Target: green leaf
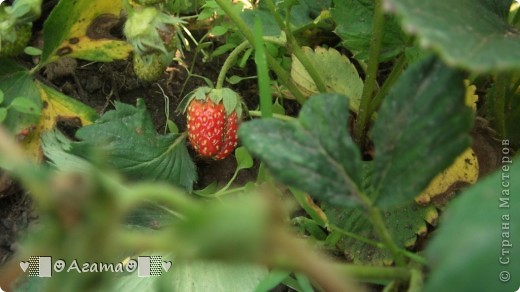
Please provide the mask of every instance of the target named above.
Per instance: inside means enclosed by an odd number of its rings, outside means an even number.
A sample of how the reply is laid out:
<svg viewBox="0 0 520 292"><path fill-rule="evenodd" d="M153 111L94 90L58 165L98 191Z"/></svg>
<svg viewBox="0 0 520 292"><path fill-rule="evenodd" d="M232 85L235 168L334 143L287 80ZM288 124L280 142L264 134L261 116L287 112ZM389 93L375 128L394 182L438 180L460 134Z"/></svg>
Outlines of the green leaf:
<svg viewBox="0 0 520 292"><path fill-rule="evenodd" d="M335 7L331 10L332 16L337 25L335 32L342 40L342 44L354 53L354 57L359 60L367 61L372 35L372 26L374 10L374 0L334 0ZM396 19L391 16L386 16L385 21L380 60L387 61L404 51L406 46L407 38ZM421 5L416 3L414 6Z"/></svg>
<svg viewBox="0 0 520 292"><path fill-rule="evenodd" d="M30 46L29 46L24 49L24 53L31 56L40 56L42 54L42 50L38 48Z"/></svg>
<svg viewBox="0 0 520 292"><path fill-rule="evenodd" d="M304 53L309 59L319 74L323 78L327 92L341 94L349 97L350 104L349 104L351 110L358 112L363 88L363 82L359 75L357 70L347 57L341 54L336 50L332 48L326 49L327 48L317 47L314 52L310 47L302 47ZM291 70L291 77L303 93L308 96L318 94L319 92L312 78L298 59L293 54Z"/></svg>
<svg viewBox="0 0 520 292"><path fill-rule="evenodd" d="M402 248L411 248L415 246L418 238L423 237L427 234L427 223L433 225L439 216L436 209L433 205L429 206L419 206L415 202L411 202L404 206L390 209L383 212L383 216L385 224L391 235L395 243ZM338 208L323 206L324 210L330 222L344 230L354 233L359 236L379 242L379 237L372 224L364 211L358 208ZM393 258L390 252L386 249L377 247L347 236L342 236L335 246L339 247L344 254L347 260L351 261L356 264L367 264L379 266L388 265L392 264Z"/></svg>
<svg viewBox="0 0 520 292"><path fill-rule="evenodd" d="M520 177L520 163L511 164L506 161L498 172L484 179L456 198L448 207L439 227L426 250L426 254L431 261L431 273L425 287L425 292L440 291L516 291L518 287L518 271L520 271L520 262L516 252L520 228L517 217L520 212L520 203L514 200L513 196L520 193L520 185L512 179ZM503 271L511 272L511 280L503 282L499 278L507 276ZM506 151L509 141L503 139L502 144ZM509 263L501 265L500 260L504 262L509 259ZM505 155L506 160L511 161L511 156Z"/></svg>
<svg viewBox="0 0 520 292"><path fill-rule="evenodd" d="M403 25L405 29L418 35L423 46L434 48L449 64L455 65L478 71L486 71L516 69L520 69L520 32L509 25L505 19L512 0L462 0L458 1L440 0L427 0L418 2L413 0L391 0L390 2L402 19Z"/></svg>
<svg viewBox="0 0 520 292"><path fill-rule="evenodd" d="M298 217L292 218L291 222L293 226L297 226L300 234L305 234L310 236L314 239L321 241L322 241L326 240L327 236L327 234L317 222L307 217L300 216Z"/></svg>
<svg viewBox="0 0 520 292"><path fill-rule="evenodd" d="M313 221L317 224L322 227L326 227L328 224L328 220L323 210L318 207L309 195L294 188L289 188L290 191L299 204L305 211Z"/></svg>
<svg viewBox="0 0 520 292"><path fill-rule="evenodd" d="M41 147L40 138L45 132L52 131L57 126L59 122L70 122L75 127L81 127L92 123L99 116L95 110L73 98L65 95L59 91L56 90L39 82L35 82L38 89L42 103L45 105L42 109L39 121L32 134L24 140L24 148L39 160L43 160L43 153Z"/></svg>
<svg viewBox="0 0 520 292"><path fill-rule="evenodd" d="M60 57L65 56L78 58L86 60L108 62L117 59L126 59L133 48L126 41L116 39L109 31L119 23L119 15L122 8L122 1L87 0L67 1L59 1L59 2L54 8L44 24L44 45L41 59L41 63L45 64L53 61Z"/></svg>
<svg viewBox="0 0 520 292"><path fill-rule="evenodd" d="M245 78L235 75L230 76L232 77L226 78L226 80L227 82L234 85L237 84L243 80L247 78Z"/></svg>
<svg viewBox="0 0 520 292"><path fill-rule="evenodd" d="M83 172L87 173L93 169L92 164L86 160L73 154L69 153L72 143L70 139L66 137L59 131L53 130L42 134L41 139L41 148L50 165L61 171L68 172Z"/></svg>
<svg viewBox="0 0 520 292"><path fill-rule="evenodd" d="M379 207L388 207L406 203L423 191L435 176L450 165L458 155L462 153L470 144L469 132L472 126L473 114L470 108L465 105L465 90L462 73L450 68L433 58L429 58L408 69L397 82L383 102L373 129L372 133L376 156L374 161L375 165L375 171L372 182L375 192L378 196L376 203Z"/></svg>
<svg viewBox="0 0 520 292"><path fill-rule="evenodd" d="M248 264L233 264L214 262L193 261L195 262L185 262L174 267L172 278L173 286L172 291L213 291L217 292L238 291L253 291L258 284L267 274L267 268Z"/></svg>
<svg viewBox="0 0 520 292"><path fill-rule="evenodd" d="M210 30L210 34L211 34L216 37L224 35L228 30L228 28L224 26L215 26Z"/></svg>
<svg viewBox="0 0 520 292"><path fill-rule="evenodd" d="M0 59L0 90L3 92L4 98L3 106L8 107L16 97L23 96L29 99L35 106L35 112L41 112L42 102L38 90L32 76L30 74L25 68L13 60L11 59ZM21 114L16 111L8 111L5 119L3 125L14 133L17 133L22 130L37 125L40 116L31 114Z"/></svg>
<svg viewBox="0 0 520 292"><path fill-rule="evenodd" d="M273 112L275 114L285 115L285 108L280 104L278 99L276 99L272 106Z"/></svg>
<svg viewBox="0 0 520 292"><path fill-rule="evenodd" d="M6 119L7 113L7 109L5 108L0 107L0 123L1 123Z"/></svg>
<svg viewBox="0 0 520 292"><path fill-rule="evenodd" d="M184 137L178 134L158 135L155 129L150 115L147 110L143 100L139 99L136 107L121 103L116 103L115 109L106 113L93 124L80 129L76 134L81 141L73 145L72 152L84 157L89 157L91 152L95 149L106 152L109 156L107 163L132 178L165 181L181 186L190 191L196 178L195 166L190 157L184 142Z"/></svg>
<svg viewBox="0 0 520 292"><path fill-rule="evenodd" d="M3 103L4 99L4 94L2 90L0 90L0 105Z"/></svg>
<svg viewBox="0 0 520 292"><path fill-rule="evenodd" d="M506 129L506 137L510 140L513 145L520 145L520 89L517 94L512 96L510 100L509 107L509 112L507 112L505 117Z"/></svg>
<svg viewBox="0 0 520 292"><path fill-rule="evenodd" d="M304 275L300 273L296 273L296 277L299 285L300 285L301 289L302 292L314 292L314 290L311 284L309 279Z"/></svg>
<svg viewBox="0 0 520 292"><path fill-rule="evenodd" d="M40 107L36 104L30 99L25 97L15 97L17 98L13 99L9 106L16 110L17 111L22 113L29 114L39 115L40 113Z"/></svg>
<svg viewBox="0 0 520 292"><path fill-rule="evenodd" d="M314 23L315 24L322 12L330 10L332 2L331 0L298 0L296 5L293 6L291 10L291 22L293 26L297 28L301 28L309 25Z"/></svg>
<svg viewBox="0 0 520 292"><path fill-rule="evenodd" d="M227 115L231 114L237 107L239 103L240 98L237 93L232 90L228 88L223 88L221 92L222 100L225 110Z"/></svg>
<svg viewBox="0 0 520 292"><path fill-rule="evenodd" d="M211 291L218 292L241 291L254 291L255 288L268 273L267 268L249 264L234 264L218 262L204 261L191 261L189 262L174 263L172 274L170 278L173 286L171 291ZM131 291L129 290L119 290L122 291Z"/></svg>
<svg viewBox="0 0 520 292"><path fill-rule="evenodd" d="M131 229L138 229L143 230L150 229L154 230L168 226L172 225L177 219L177 217L179 214L157 203L153 202L146 202L137 208L132 209L132 210L129 214L125 216L124 223L126 228Z"/></svg>
<svg viewBox="0 0 520 292"><path fill-rule="evenodd" d="M338 206L351 206L360 204L357 197L361 180L360 172L361 164L361 156L359 150L350 137L347 130L348 114L348 97L332 94L322 94L310 98L304 105L300 113L298 122L287 122L271 119L254 120L243 124L239 130L239 136L244 146L255 156L260 158L278 180L307 192L312 196Z"/></svg>
<svg viewBox="0 0 520 292"><path fill-rule="evenodd" d="M247 9L240 14L245 23L249 26L251 30L254 30L254 24L255 18L260 18L262 26L262 30L265 36L278 36L281 34L281 30L272 14L268 10L258 9L251 10Z"/></svg>
<svg viewBox="0 0 520 292"><path fill-rule="evenodd" d="M271 291L289 276L290 276L291 272L290 271L274 269L270 271L268 275L261 281L255 289L254 291L257 292L266 292Z"/></svg>
<svg viewBox="0 0 520 292"><path fill-rule="evenodd" d="M218 183L214 181L214 182L211 183L203 189L199 190L194 190L193 193L202 196L208 196L212 195L216 193L218 188Z"/></svg>
<svg viewBox="0 0 520 292"><path fill-rule="evenodd" d="M176 123L169 119L167 121L167 127L169 132L174 134L178 134L179 132L178 126L175 124Z"/></svg>
<svg viewBox="0 0 520 292"><path fill-rule="evenodd" d="M230 51L236 47L237 45L232 43L229 43L222 45L215 49L211 54L212 57L216 57L221 55L229 51Z"/></svg>
<svg viewBox="0 0 520 292"><path fill-rule="evenodd" d="M176 249L183 251L182 255L186 258L206 258L247 261L255 259L263 253L268 235L272 231L269 219L268 202L259 193L249 192L247 196L239 197L229 197L223 198L216 203L207 203L201 207L197 213L191 216L186 220L181 220L177 223L171 236L175 239Z"/></svg>
<svg viewBox="0 0 520 292"><path fill-rule="evenodd" d="M291 10L289 20L289 26L293 31L316 26L321 13L330 9L332 0L308 0L286 1L274 1L276 6L277 11L284 20L286 16L285 10L291 6ZM241 16L246 23L250 26L251 30L253 30L255 18L259 18L262 23L262 29L267 36L275 36L280 35L281 31L273 15L266 6L265 2L260 1L258 7L253 10L246 9L242 12Z"/></svg>
<svg viewBox="0 0 520 292"><path fill-rule="evenodd" d="M243 169L248 169L252 167L253 165L253 160L251 156L245 147L238 147L235 151L235 156L237 163L237 171Z"/></svg>

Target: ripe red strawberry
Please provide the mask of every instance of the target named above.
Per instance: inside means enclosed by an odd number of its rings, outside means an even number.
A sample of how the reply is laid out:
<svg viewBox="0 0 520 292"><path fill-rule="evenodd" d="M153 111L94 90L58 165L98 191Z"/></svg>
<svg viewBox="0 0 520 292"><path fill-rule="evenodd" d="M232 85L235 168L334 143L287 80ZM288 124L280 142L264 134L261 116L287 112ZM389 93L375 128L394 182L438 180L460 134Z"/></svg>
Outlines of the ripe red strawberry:
<svg viewBox="0 0 520 292"><path fill-rule="evenodd" d="M187 114L187 128L189 141L199 155L203 157L218 160L224 159L232 153L237 144L237 131L241 110L241 106L240 102L236 103L234 108L226 109L222 100L223 98L232 98L239 99L238 95L230 90L225 91L224 97L220 94L222 90L203 88L196 92L188 99Z"/></svg>

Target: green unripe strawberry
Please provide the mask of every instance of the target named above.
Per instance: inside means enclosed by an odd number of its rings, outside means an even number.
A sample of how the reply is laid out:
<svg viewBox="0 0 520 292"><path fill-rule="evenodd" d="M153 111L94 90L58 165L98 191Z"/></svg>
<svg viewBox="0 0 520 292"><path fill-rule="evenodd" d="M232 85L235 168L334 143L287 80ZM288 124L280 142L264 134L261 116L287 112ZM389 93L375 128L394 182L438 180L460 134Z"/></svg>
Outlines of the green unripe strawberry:
<svg viewBox="0 0 520 292"><path fill-rule="evenodd" d="M175 50L175 25L182 22L179 18L167 14L153 7L146 7L128 11L129 16L125 24L124 33L128 41L132 46L137 54L144 55L154 53L159 51L168 54Z"/></svg>
<svg viewBox="0 0 520 292"><path fill-rule="evenodd" d="M167 66L161 59L161 54L154 54L143 56L138 54L134 54L133 59L133 68L136 75L140 80L147 82L153 82L158 80L163 74Z"/></svg>
<svg viewBox="0 0 520 292"><path fill-rule="evenodd" d="M9 57L14 56L20 54L27 45L32 33L31 31L32 25L31 23L21 24L15 25L13 30L3 35L0 35L0 57Z"/></svg>

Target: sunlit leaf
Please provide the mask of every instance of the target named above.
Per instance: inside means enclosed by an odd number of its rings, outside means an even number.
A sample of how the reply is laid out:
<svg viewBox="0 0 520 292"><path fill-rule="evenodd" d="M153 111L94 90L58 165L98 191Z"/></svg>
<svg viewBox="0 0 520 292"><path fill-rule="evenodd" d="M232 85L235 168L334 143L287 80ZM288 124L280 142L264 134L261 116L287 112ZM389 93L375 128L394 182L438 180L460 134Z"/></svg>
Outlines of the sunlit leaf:
<svg viewBox="0 0 520 292"><path fill-rule="evenodd" d="M356 68L349 60L346 56L342 55L336 50L332 48L327 49L318 46L314 51L308 47L304 47L303 51L307 56L323 80L328 93L335 93L344 95L348 97L350 102L349 107L354 111L358 112L363 86L363 82L360 77ZM298 59L293 55L293 61L291 69L291 77L300 90L307 96L318 94L319 92L312 78Z"/></svg>

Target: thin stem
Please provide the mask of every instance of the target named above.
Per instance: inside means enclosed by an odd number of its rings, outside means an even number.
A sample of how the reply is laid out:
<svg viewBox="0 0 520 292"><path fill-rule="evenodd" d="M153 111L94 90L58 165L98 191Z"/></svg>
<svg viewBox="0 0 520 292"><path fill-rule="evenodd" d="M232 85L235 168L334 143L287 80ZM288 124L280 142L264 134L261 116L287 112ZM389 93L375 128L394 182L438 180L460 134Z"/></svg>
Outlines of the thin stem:
<svg viewBox="0 0 520 292"><path fill-rule="evenodd" d="M366 131L369 119L369 106L370 106L377 80L376 80L379 62L379 58L382 45L383 30L384 22L384 13L382 5L382 0L375 0L375 9L373 18L372 35L371 43L369 53L368 67L360 104L359 113L355 123L354 132L354 137L360 147L363 149L365 144L366 135Z"/></svg>
<svg viewBox="0 0 520 292"><path fill-rule="evenodd" d="M406 59L403 53L397 60L392 70L385 81L383 85L370 104L368 115L369 119L375 113L388 93L389 90L395 83L400 76L404 68L406 63Z"/></svg>
<svg viewBox="0 0 520 292"><path fill-rule="evenodd" d="M288 25L284 22L280 16L276 11L275 6L272 0L267 0L266 3L269 10L274 17L280 27L285 32L289 46L296 58L301 62L305 69L316 85L317 89L322 93L326 92L326 87L321 75L318 72L315 67L307 56L303 52L300 47L296 39L292 33ZM287 16L289 15L289 11L287 11Z"/></svg>
<svg viewBox="0 0 520 292"><path fill-rule="evenodd" d="M266 54L267 61L270 67L275 73L278 77L282 84L284 84L291 92L299 103L302 104L305 102L305 97L291 80L288 74L281 66L270 54ZM232 5L230 1L226 0L215 0L220 7L228 16L235 24L242 33L247 40L254 46L254 36L253 34L247 25L237 13L232 9Z"/></svg>
<svg viewBox="0 0 520 292"><path fill-rule="evenodd" d="M215 197L221 196L219 195L224 192L229 188L236 178L240 169L236 169L232 177L224 187L215 194Z"/></svg>
<svg viewBox="0 0 520 292"><path fill-rule="evenodd" d="M329 224L329 228L330 227L332 231L335 231L341 234L352 238L359 241L373 246L379 248L383 248L386 246L385 245L379 242L363 237L351 232L349 232L335 225L331 224Z"/></svg>
<svg viewBox="0 0 520 292"><path fill-rule="evenodd" d="M194 74L192 73L194 69L199 52L203 49L199 50L197 49L199 47L200 43L202 43L207 36L208 38L209 33L207 33L200 39L201 40L195 44L197 44L197 48L196 47L194 54L193 59L190 65L190 69L186 68L188 75L181 88L180 95L181 96L183 96L183 94L188 83L190 79Z"/></svg>
<svg viewBox="0 0 520 292"><path fill-rule="evenodd" d="M256 65L257 69L258 83L258 87L260 103L260 109L262 113L262 118L271 118L273 113L271 86L271 80L269 74L268 67L266 61L266 52L264 42L262 36L263 34L260 17L255 17L254 24L255 50L254 58Z"/></svg>
<svg viewBox="0 0 520 292"><path fill-rule="evenodd" d="M39 63L29 71L29 75L33 75L35 74L43 67L41 63Z"/></svg>
<svg viewBox="0 0 520 292"><path fill-rule="evenodd" d="M380 211L377 207L372 206L369 210L369 217L376 231L383 242L388 249L391 253L398 267L399 266L404 266L405 262L403 258L399 248L393 241L390 233L386 227Z"/></svg>
<svg viewBox="0 0 520 292"><path fill-rule="evenodd" d="M407 291L408 292L419 292L423 291L424 281L422 272L416 269L412 269L410 272L411 276L410 275L409 287Z"/></svg>
<svg viewBox="0 0 520 292"><path fill-rule="evenodd" d="M243 191L247 188L243 187L238 187L236 188L235 188L228 190L220 192L219 190L218 195L219 196L213 196L215 197L219 197L230 194L238 192Z"/></svg>
<svg viewBox="0 0 520 292"><path fill-rule="evenodd" d="M249 48L250 45L248 41L244 41L238 46L230 53L222 66L222 67L219 73L215 89L221 89L223 86L224 81L227 73L232 66L233 66L236 61L238 57L245 49Z"/></svg>
<svg viewBox="0 0 520 292"><path fill-rule="evenodd" d="M291 122L297 120L296 118L289 116L273 113L273 117L280 120L289 121ZM248 112L250 116L258 117L262 117L262 113L259 111L251 111L251 110Z"/></svg>

